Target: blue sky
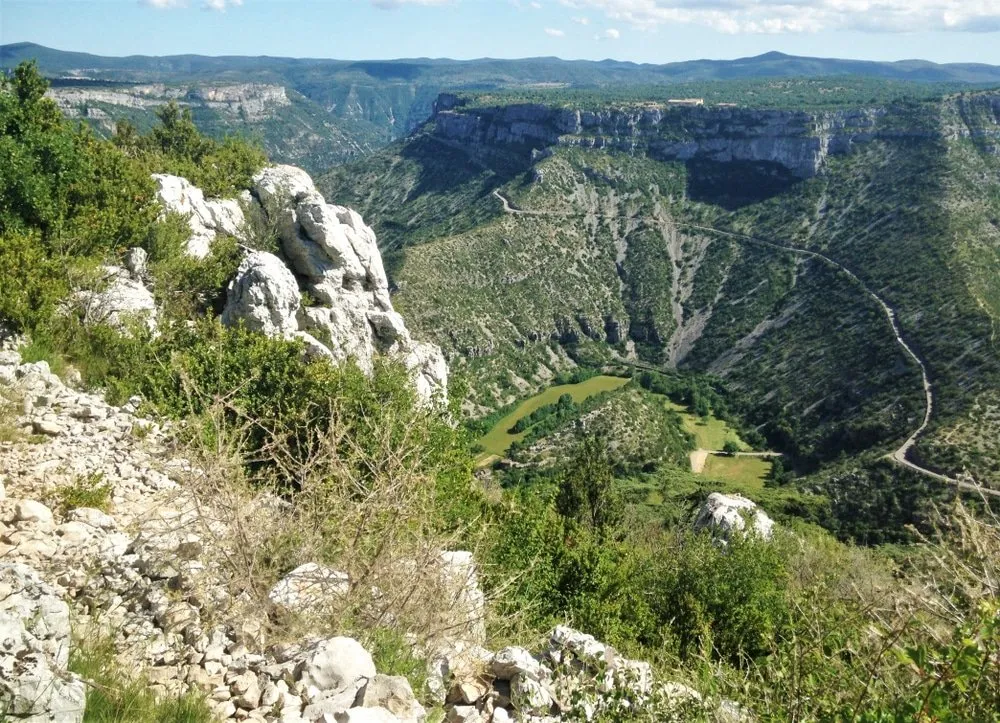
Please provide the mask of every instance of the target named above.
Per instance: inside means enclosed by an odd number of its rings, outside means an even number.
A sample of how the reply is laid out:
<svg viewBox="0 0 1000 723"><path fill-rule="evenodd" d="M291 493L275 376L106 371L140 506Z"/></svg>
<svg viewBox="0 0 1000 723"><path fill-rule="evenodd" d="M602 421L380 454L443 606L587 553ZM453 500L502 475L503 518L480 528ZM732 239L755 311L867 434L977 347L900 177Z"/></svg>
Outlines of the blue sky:
<svg viewBox="0 0 1000 723"><path fill-rule="evenodd" d="M921 58L942 62L1000 63L1000 0L98 0L0 0L0 43L30 41L57 48L111 55L200 53L360 59L406 57L518 57L555 55L563 58L616 59L658 63L697 58L733 58L777 50L793 54L886 60Z"/></svg>

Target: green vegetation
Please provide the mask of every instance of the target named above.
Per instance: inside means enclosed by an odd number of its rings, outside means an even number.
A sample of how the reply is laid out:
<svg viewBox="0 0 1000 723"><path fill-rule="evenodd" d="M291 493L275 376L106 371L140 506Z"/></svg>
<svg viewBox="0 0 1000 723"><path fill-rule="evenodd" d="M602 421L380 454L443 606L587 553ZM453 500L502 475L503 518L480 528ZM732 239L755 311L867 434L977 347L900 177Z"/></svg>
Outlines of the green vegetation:
<svg viewBox="0 0 1000 723"><path fill-rule="evenodd" d="M662 163L642 153L556 145L528 159L525 149L496 145L464 149L512 204L532 215L503 215L490 187L458 180L448 193L468 199L467 208L493 203L494 215L460 214L454 231L412 213L434 196L419 190L398 198L367 181L364 170L384 162L377 156L337 175L336 188L366 203L377 231L391 199L390 219L412 219L391 270L400 290L395 299L414 327L455 354L454 366L469 377L478 415L504 407L528 388L543 388L547 372L560 372L573 362L601 368L633 350L645 364L711 373L725 381L728 408L719 413L707 401L673 400L731 423L751 448L783 451L783 469L825 486L846 455L856 472L898 444L919 423L923 404L919 372L897 343L883 313L855 280L814 259L693 229L688 224L731 230L795 247L818 250L849 268L896 309L905 336L928 364L937 397L933 425L913 452L922 464L953 475L966 468L980 481L996 478L997 401L992 390L1000 378L992 347L996 322L994 253L998 196L995 157L988 149L996 94L975 92L919 97L889 83L865 98L875 84L844 82L850 102L882 106L870 119L878 137L825 160L822 174L805 180L776 180L754 164ZM765 84L790 99L790 108L816 108L835 80L811 81L735 81L731 87L749 93ZM677 109L677 140L700 133L729 110ZM420 132L392 152L420 166L434 141ZM546 104L586 105L574 91L538 90ZM592 94L593 103L605 109L620 103L613 92ZM488 103L481 94L469 110L511 100L499 91ZM890 486L907 488L906 473L896 473ZM950 141L954 127L976 140ZM727 440L715 438L704 445L719 450ZM508 178L519 162L531 167ZM799 91L818 95L812 101L795 95Z"/></svg>
<svg viewBox="0 0 1000 723"><path fill-rule="evenodd" d="M788 109L829 109L893 103L908 100L931 100L967 88L967 84L943 82L926 83L843 75L832 77L766 78L756 77L734 80L708 80L696 82L673 82L655 85L630 84L626 87L594 89L564 88L521 88L468 93L468 109L531 103L595 110L605 109L609 106L648 106L654 104L665 104L668 99L687 98L702 98L706 104L731 103L742 107ZM689 109L676 109L678 113L690 114Z"/></svg>
<svg viewBox="0 0 1000 723"><path fill-rule="evenodd" d="M528 432L526 428L514 431L521 420L530 417L540 410L555 403L564 395L569 395L571 402L581 402L593 395L618 388L629 382L626 378L603 376L595 376L585 381L573 384L555 385L521 403L510 413L498 421L479 441L484 451L484 456L504 456L511 445L524 439Z"/></svg>
<svg viewBox="0 0 1000 723"><path fill-rule="evenodd" d="M695 441L697 449L714 450L724 450L728 444L735 444L738 451L744 450L745 446L735 431L724 420L714 417L709 413L703 414L691 413L686 407L670 402L667 407L680 413L684 421L685 429L695 437ZM695 405L697 409L701 405ZM706 411L703 407L701 411Z"/></svg>
<svg viewBox="0 0 1000 723"><path fill-rule="evenodd" d="M737 484L746 489L761 488L769 476L772 462L764 458L744 456L730 456L708 455L702 475L710 479Z"/></svg>
<svg viewBox="0 0 1000 723"><path fill-rule="evenodd" d="M79 477L71 484L58 488L55 493L55 507L63 514L73 509L82 508L91 508L100 510L105 512L109 511L112 491L111 487L103 478L101 474Z"/></svg>
<svg viewBox="0 0 1000 723"><path fill-rule="evenodd" d="M139 136L126 125L114 143L102 140L84 127L65 122L52 102L44 98L45 84L31 64L20 66L0 89L0 198L0 264L9 271L0 278L0 316L22 329L32 331L36 345L48 345L55 354L71 335L62 327L73 326L73 318L54 312L73 290L97 285L101 263L116 262L120 253L132 246L147 248L157 265L153 274L172 272L187 279L172 288L196 296L201 292L219 292L235 265L235 246L222 247L206 262L180 261L179 243L163 244L171 222L157 223L150 171L181 171L221 193L243 184L265 160L260 152L233 139L220 144L200 138L189 117L168 106L162 113L163 124L147 136Z"/></svg>
<svg viewBox="0 0 1000 723"><path fill-rule="evenodd" d="M880 140L774 198L731 209L684 195L691 168L597 150L569 149L537 162L542 181L519 177L504 187L523 208L580 211L579 216L494 217L452 236L406 247L396 272L401 301L423 334L467 355L459 370L472 380L479 410L503 410L465 429L455 423L463 398L439 410L420 405L402 367L379 361L370 377L353 365L306 359L300 344L221 326L213 312L238 254L231 240L202 263L180 261L178 218L157 221L145 175L159 162L175 169L214 160L205 182L235 188L260 156L250 149L209 144L192 132L191 120L168 109L160 132L111 143L60 119L40 94L41 79L26 65L0 91L1 138L0 259L12 272L0 314L32 337L31 357L73 364L115 401L139 392L151 411L175 420L199 473L191 492L238 503L218 506L226 513L260 512L228 539L214 540L218 575L244 601L264 598L277 577L307 560L329 564L362 582L314 620L290 621L282 633L348 632L366 640L384 671L423 680L411 643L454 623L433 581L442 549L473 549L490 602L489 645L539 638L552 624L570 622L634 657L650 660L664 679L690 681L710 699L731 698L761 720L990 720L996 718L1000 522L986 506L934 505L942 486L881 457L921 405L913 371L885 333L885 320L842 274L765 249L678 232L677 220L743 229L835 253L900 306L900 318L935 372L942 426L962 418L971 399L983 400L995 382L986 344L989 314L970 302L969 289L989 300L993 284L975 264L950 274L940 235L961 232L954 242L970 253L968 234L929 198L944 188L938 142ZM72 291L131 243L146 247L163 312L157 336L136 328L125 334L58 311ZM95 684L88 697L88 720L207 721L202 699L154 700L145 682L123 674L109 641L83 638L73 653L73 668ZM725 546L690 522L709 491L743 492L780 523L771 542L733 534ZM740 440L757 449L772 439L790 454L771 475L761 459L713 455L722 468L695 476L685 466L696 443L733 452ZM519 465L473 474L472 431L493 437L501 455L520 434ZM102 504L101 480L91 479L66 490L62 504ZM262 488L291 502L274 515L246 503ZM930 170L898 191L890 169L919 170L921 160ZM670 274L658 279L671 302L668 314L645 260ZM634 380L604 374L640 356ZM604 719L657 718L652 704ZM511 408L512 400L555 379L559 383ZM893 547L871 550L842 543L835 537ZM898 199L910 204L903 215L890 210ZM673 363L685 371L643 369ZM860 219L885 221L869 232ZM652 253L661 238L671 253Z"/></svg>
<svg viewBox="0 0 1000 723"><path fill-rule="evenodd" d="M78 641L70 654L69 670L78 674L88 683L84 723L132 723L136 721L148 721L152 723L209 723L214 719L206 700L192 693L176 698L157 699L147 680L135 677L122 661L117 658L113 638L87 638Z"/></svg>

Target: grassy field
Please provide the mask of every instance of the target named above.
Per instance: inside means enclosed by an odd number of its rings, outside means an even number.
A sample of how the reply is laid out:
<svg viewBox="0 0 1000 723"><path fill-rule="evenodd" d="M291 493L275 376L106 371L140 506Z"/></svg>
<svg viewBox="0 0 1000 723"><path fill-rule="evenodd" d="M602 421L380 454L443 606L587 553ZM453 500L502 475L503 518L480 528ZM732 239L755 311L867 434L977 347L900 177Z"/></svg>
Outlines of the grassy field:
<svg viewBox="0 0 1000 723"><path fill-rule="evenodd" d="M697 448L717 451L722 450L726 442L730 440L736 441L739 445L741 450L749 450L748 446L741 440L736 432L730 428L726 422L711 416L707 418L702 418L690 413L686 407L672 402L667 402L667 407L681 414L684 420L685 429L695 436Z"/></svg>
<svg viewBox="0 0 1000 723"><path fill-rule="evenodd" d="M628 383L630 379L608 376L597 376L580 383L553 386L521 403L513 412L502 419L485 435L479 441L485 450L477 461L484 463L505 455L511 444L521 439L527 434L527 430L518 434L512 434L508 431L521 419L543 406L555 403L561 395L569 393L577 404L594 395L619 388Z"/></svg>
<svg viewBox="0 0 1000 723"><path fill-rule="evenodd" d="M771 459L756 457L734 457L714 455L709 455L702 473L705 478L723 481L751 489L761 489L772 465Z"/></svg>

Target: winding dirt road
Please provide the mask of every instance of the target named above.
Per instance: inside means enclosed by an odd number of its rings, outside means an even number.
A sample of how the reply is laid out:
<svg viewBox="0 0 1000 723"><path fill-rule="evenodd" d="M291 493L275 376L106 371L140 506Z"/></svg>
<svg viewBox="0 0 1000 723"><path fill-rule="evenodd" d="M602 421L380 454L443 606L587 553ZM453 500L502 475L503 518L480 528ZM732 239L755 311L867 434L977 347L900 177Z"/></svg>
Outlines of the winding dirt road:
<svg viewBox="0 0 1000 723"><path fill-rule="evenodd" d="M925 468L909 460L908 453L929 424L934 406L934 393L926 363L906 341L895 310L852 271L840 263L821 253L792 246L787 246L748 235L690 223L674 222L674 226L701 231L817 260L843 273L882 309L891 327L897 343L916 364L921 372L925 403L925 410L920 424L898 448L885 456L901 466L941 482L954 485L963 490L1000 498L1000 491L984 487L976 483L949 477ZM537 211L533 211L512 207L508 199L497 190L492 193L497 197L506 213L514 215L563 217L581 216L584 214ZM698 464L703 468L709 452L705 450L698 450L691 455L692 469Z"/></svg>

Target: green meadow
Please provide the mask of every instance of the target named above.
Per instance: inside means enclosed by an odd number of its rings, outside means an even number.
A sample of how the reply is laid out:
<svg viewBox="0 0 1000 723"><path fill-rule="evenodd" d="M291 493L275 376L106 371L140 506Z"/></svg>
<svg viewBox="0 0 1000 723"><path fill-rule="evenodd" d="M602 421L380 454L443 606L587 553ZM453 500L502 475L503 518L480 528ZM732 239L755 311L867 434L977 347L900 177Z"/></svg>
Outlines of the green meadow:
<svg viewBox="0 0 1000 723"><path fill-rule="evenodd" d="M479 441L484 449L479 459L479 463L485 463L497 457L503 457L513 443L524 438L529 430L514 435L508 431L520 420L543 406L554 403L564 394L570 394L575 402L579 403L594 395L620 388L631 380L625 378L610 376L596 376L579 383L553 386L536 395L525 400L512 412L503 418L485 435Z"/></svg>

